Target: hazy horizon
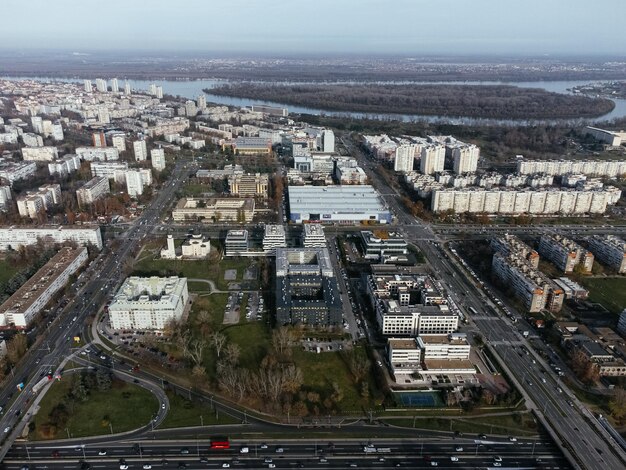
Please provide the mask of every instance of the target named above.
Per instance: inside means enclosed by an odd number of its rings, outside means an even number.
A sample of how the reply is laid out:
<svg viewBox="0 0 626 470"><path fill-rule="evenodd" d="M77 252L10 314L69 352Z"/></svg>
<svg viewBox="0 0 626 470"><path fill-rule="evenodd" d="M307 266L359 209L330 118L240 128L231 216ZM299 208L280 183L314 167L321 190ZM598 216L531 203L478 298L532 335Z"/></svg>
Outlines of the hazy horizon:
<svg viewBox="0 0 626 470"><path fill-rule="evenodd" d="M244 56L345 55L368 56L492 56L531 57L554 56L622 57L626 55L626 40L620 15L598 13L622 10L623 4L617 0L601 0L594 5L598 12L581 0L506 2L491 0L397 0L390 2L379 0L343 1L319 0L315 3L284 0L233 0L227 4L192 0L176 4L168 0L136 1L111 0L96 7L92 4L69 0L54 1L32 0L27 9L18 0L5 0L4 11L26 15L23 21L6 21L0 32L0 47L5 51L53 50L79 52L116 51L190 54L197 53Z"/></svg>

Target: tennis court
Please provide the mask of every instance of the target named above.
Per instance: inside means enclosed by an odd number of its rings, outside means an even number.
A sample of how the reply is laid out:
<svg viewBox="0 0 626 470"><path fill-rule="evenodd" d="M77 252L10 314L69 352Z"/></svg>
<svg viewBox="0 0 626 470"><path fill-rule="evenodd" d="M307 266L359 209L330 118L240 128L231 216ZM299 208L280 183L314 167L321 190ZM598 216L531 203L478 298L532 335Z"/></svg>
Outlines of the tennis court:
<svg viewBox="0 0 626 470"><path fill-rule="evenodd" d="M444 406L440 396L440 393L435 391L426 391L422 392L416 391L412 391L408 392L394 392L394 396L398 406L409 407L439 407Z"/></svg>

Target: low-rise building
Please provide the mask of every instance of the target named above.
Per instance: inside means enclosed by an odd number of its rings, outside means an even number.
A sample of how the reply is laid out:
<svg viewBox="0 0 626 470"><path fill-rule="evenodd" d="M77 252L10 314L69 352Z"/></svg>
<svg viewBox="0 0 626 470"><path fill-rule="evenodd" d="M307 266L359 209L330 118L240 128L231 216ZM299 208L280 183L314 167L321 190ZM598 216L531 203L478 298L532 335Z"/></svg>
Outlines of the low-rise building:
<svg viewBox="0 0 626 470"><path fill-rule="evenodd" d="M29 217L32 219L37 219L41 214L54 205L58 205L61 201L61 189L59 184L48 184L41 187L36 191L29 191L27 194L16 199L19 214L23 217Z"/></svg>
<svg viewBox="0 0 626 470"><path fill-rule="evenodd" d="M566 277L562 277L557 279L553 279L553 282L562 289L564 293L565 299L583 300L588 297L589 291L579 284L572 280Z"/></svg>
<svg viewBox="0 0 626 470"><path fill-rule="evenodd" d="M27 179L35 175L37 168L36 164L33 162L7 162L3 163L0 163L0 178L7 180L12 187L14 181Z"/></svg>
<svg viewBox="0 0 626 470"><path fill-rule="evenodd" d="M129 329L136 330L163 330L169 321L176 320L181 320L189 299L187 279L178 277L153 277L145 278L133 276L126 279L116 294L109 306L109 316L111 327L117 330Z"/></svg>
<svg viewBox="0 0 626 470"><path fill-rule="evenodd" d="M272 150L271 140L259 137L238 137L234 140L223 144L223 151L227 147L231 147L236 155L253 155L264 154L269 155Z"/></svg>
<svg viewBox="0 0 626 470"><path fill-rule="evenodd" d="M364 259L379 260L384 260L391 257L392 258L405 257L408 253L408 243L398 233L379 230L375 232L369 231L361 231L360 233L363 246Z"/></svg>
<svg viewBox="0 0 626 470"><path fill-rule="evenodd" d="M411 374L420 370L421 366L421 349L417 342L416 338L388 338L387 346L388 360L391 367L391 371L394 375L401 374Z"/></svg>
<svg viewBox="0 0 626 470"><path fill-rule="evenodd" d="M229 190L231 194L243 197L253 197L258 196L266 199L268 195L268 175L257 173L255 174L237 174L228 177Z"/></svg>
<svg viewBox="0 0 626 470"><path fill-rule="evenodd" d="M211 198L207 199L197 198L182 198L177 204L175 208L172 212L173 221L190 221L197 220L216 221L251 222L254 215L255 203L253 198Z"/></svg>
<svg viewBox="0 0 626 470"><path fill-rule="evenodd" d="M193 234L185 240L181 246L182 257L189 259L199 259L206 258L210 254L211 246L209 239L201 234Z"/></svg>
<svg viewBox="0 0 626 470"><path fill-rule="evenodd" d="M62 289L69 280L70 276L77 272L88 259L86 247L74 248L64 247L55 255L27 281L8 299L0 307L0 326L7 327L26 328L58 291Z"/></svg>

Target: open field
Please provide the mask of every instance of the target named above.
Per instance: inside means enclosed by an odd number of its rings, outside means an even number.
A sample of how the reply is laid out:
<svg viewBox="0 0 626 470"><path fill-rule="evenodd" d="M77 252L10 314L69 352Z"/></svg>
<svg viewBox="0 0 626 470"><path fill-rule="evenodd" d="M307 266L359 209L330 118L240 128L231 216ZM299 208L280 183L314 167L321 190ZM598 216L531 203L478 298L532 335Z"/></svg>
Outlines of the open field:
<svg viewBox="0 0 626 470"><path fill-rule="evenodd" d="M626 277L618 277L602 278L599 277L595 278L583 278L582 283L589 291L589 300L600 304L613 313L617 314L626 308Z"/></svg>
<svg viewBox="0 0 626 470"><path fill-rule="evenodd" d="M68 437L68 432L71 437L81 437L108 434L112 429L114 433L125 432L148 424L157 411L159 404L157 399L148 391L138 386L114 380L111 389L104 391L91 389L87 401L82 402L75 400L66 399L72 388L73 376L66 376L60 382L53 384L41 403L41 407L34 420L35 428L30 437L39 440L64 438ZM50 432L46 432L46 424L50 423L50 415L54 408L64 402L68 412L67 422L61 427L49 426Z"/></svg>
<svg viewBox="0 0 626 470"><path fill-rule="evenodd" d="M5 260L0 260L0 284L4 283L13 277L19 270L12 264Z"/></svg>

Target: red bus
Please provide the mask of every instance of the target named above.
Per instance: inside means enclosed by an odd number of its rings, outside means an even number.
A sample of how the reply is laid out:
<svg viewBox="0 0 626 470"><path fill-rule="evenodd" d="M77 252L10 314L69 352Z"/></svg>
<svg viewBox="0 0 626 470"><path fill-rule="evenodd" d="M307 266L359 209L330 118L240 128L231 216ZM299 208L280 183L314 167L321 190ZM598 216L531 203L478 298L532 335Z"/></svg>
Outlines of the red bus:
<svg viewBox="0 0 626 470"><path fill-rule="evenodd" d="M223 436L219 436L217 437L212 437L210 441L210 448L213 449L229 449L230 445L228 437Z"/></svg>

